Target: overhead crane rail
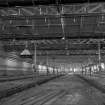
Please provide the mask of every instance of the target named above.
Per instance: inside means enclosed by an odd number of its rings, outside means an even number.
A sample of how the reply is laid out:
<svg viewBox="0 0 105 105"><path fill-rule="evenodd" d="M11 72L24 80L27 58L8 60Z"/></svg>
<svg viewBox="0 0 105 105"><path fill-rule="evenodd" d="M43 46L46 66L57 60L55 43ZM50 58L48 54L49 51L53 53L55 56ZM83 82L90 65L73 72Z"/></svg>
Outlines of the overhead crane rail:
<svg viewBox="0 0 105 105"><path fill-rule="evenodd" d="M0 99L11 96L12 95L17 93L28 89L36 86L36 85L40 85L49 81L53 79L55 79L62 76L63 75L51 75L53 76L49 76L45 78L40 78L37 80L30 83L23 85L25 84L17 86L9 89L7 89L0 91Z"/></svg>
<svg viewBox="0 0 105 105"><path fill-rule="evenodd" d="M26 16L22 16L16 15L18 16L11 16L13 15L9 16L0 16L0 19L5 20L27 20L25 19L31 20L38 19L42 19L46 17L52 19L56 18L54 19L66 18L72 18L77 17L75 18L80 17L95 17L93 16L97 17L101 17L100 16L105 14L105 13L89 13L83 14L85 13L77 14L79 13L75 14L69 14L55 15L40 15Z"/></svg>

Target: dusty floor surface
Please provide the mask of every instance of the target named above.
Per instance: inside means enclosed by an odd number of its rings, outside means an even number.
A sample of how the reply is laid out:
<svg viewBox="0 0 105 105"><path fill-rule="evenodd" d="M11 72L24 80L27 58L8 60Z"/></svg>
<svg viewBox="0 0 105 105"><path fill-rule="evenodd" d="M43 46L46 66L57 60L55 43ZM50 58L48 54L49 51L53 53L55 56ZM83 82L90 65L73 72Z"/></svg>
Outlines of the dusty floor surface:
<svg viewBox="0 0 105 105"><path fill-rule="evenodd" d="M3 99L0 101L0 105L105 105L105 94L100 92L100 91L90 86L82 80L76 77L77 76L70 75L66 75L68 76L61 77L58 79L56 79L40 86L36 86L35 88L32 88L26 91L24 91L20 93L14 95L10 97Z"/></svg>

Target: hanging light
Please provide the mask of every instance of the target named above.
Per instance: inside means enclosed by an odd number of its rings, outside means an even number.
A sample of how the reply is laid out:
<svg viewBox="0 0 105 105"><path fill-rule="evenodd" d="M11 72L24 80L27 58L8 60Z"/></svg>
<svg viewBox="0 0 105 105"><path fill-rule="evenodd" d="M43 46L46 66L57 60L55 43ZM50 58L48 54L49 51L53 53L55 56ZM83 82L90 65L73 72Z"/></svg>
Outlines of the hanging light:
<svg viewBox="0 0 105 105"><path fill-rule="evenodd" d="M62 37L62 40L65 40L65 37Z"/></svg>
<svg viewBox="0 0 105 105"><path fill-rule="evenodd" d="M31 55L30 51L28 49L24 49L21 53L21 55Z"/></svg>
<svg viewBox="0 0 105 105"><path fill-rule="evenodd" d="M30 51L28 49L28 44L26 40L25 48L21 53L20 55L31 55Z"/></svg>

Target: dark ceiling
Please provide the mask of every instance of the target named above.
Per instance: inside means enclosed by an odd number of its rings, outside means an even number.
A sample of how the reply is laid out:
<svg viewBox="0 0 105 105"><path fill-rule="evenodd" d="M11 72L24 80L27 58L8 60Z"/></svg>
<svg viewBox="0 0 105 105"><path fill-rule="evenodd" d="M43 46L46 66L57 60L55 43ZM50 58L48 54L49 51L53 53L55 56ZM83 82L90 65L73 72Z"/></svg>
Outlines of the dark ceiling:
<svg viewBox="0 0 105 105"><path fill-rule="evenodd" d="M64 4L74 4L77 3L75 4L82 3L91 3L100 2L104 2L104 0L0 0L0 7L6 7L19 6L26 6L39 5L51 5Z"/></svg>
<svg viewBox="0 0 105 105"><path fill-rule="evenodd" d="M70 0L59 0L58 3L60 5L38 5L42 3L48 4L47 3L47 2L55 4L55 0L42 0L35 0L34 4L39 4L36 6L30 5L26 6L15 7L11 7L14 3L16 6L16 2L14 0L8 1L8 8L1 8L0 11L0 39L6 52L16 51L20 54L25 48L27 42L28 49L30 50L33 55L34 53L34 48L35 50L34 42L37 46L37 55L40 56L45 56L47 55L56 57L61 56L91 56L98 56L98 44L100 43L101 54L104 55L105 53L105 3L86 3L88 2L94 2L90 0L88 1L80 1L85 3L77 4L73 4L73 5L70 3L74 3ZM25 6L25 1L26 2L30 2L27 0L18 0L18 4L22 5L22 1ZM61 5L60 3L64 4L66 5ZM4 3L0 3L0 4L0 5ZM80 2L79 0L78 3Z"/></svg>

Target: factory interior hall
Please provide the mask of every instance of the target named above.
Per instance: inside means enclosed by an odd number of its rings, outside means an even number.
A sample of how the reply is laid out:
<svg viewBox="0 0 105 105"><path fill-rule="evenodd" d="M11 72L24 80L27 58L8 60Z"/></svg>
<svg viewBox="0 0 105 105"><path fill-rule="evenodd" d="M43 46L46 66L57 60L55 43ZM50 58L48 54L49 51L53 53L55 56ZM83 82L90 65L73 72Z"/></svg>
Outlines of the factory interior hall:
<svg viewBox="0 0 105 105"><path fill-rule="evenodd" d="M103 0L0 0L0 105L105 105L105 1Z"/></svg>

